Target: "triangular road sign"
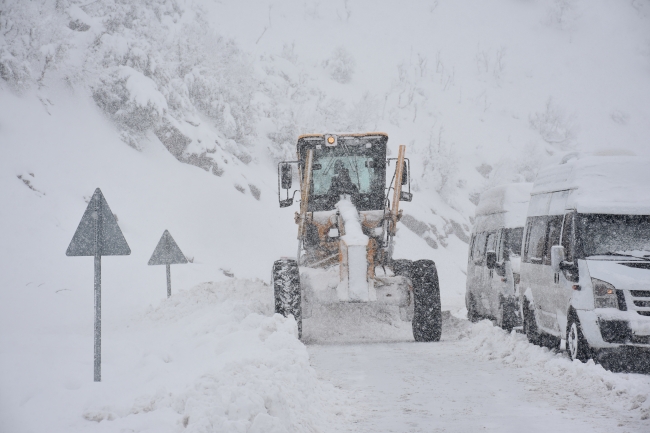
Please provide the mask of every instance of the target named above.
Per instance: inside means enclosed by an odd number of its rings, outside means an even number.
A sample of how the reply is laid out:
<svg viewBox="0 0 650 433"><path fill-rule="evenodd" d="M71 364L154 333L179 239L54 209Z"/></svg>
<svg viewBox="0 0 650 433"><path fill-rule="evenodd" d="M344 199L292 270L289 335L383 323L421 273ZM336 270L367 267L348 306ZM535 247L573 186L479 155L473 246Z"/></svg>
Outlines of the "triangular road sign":
<svg viewBox="0 0 650 433"><path fill-rule="evenodd" d="M186 258L168 231L169 230L165 230L148 263L148 265L159 265L182 264L188 263Z"/></svg>
<svg viewBox="0 0 650 433"><path fill-rule="evenodd" d="M102 256L113 255L129 255L131 251L117 223L117 222L100 189L98 187L94 193L82 218L70 244L66 252L66 256L93 256L98 255Z"/></svg>

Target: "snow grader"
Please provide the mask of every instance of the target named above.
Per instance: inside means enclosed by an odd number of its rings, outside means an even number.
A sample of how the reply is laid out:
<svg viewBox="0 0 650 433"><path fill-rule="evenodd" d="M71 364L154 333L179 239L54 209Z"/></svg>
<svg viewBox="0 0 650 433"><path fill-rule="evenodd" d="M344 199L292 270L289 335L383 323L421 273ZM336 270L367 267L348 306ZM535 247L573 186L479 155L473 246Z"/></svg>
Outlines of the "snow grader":
<svg viewBox="0 0 650 433"><path fill-rule="evenodd" d="M299 192L300 210L294 214L298 228L298 249L296 258L282 258L274 263L272 272L275 300L275 312L286 316L293 315L297 323L299 336L302 336L302 319L310 317L313 305L344 303L365 303L370 305L399 307L400 319L411 322L415 341L439 341L441 334L441 309L438 277L435 263L430 260L396 260L392 257L397 224L402 215L399 205L400 201L410 202L412 198L410 187L410 162L405 156L405 145L400 146L397 158L387 158L388 136L384 133L361 133L357 134L312 134L299 136L297 144L297 160L280 162L278 166L278 195L280 208L291 206ZM293 172L298 173L299 189L293 189ZM393 164L392 180L386 184L387 172Z"/></svg>

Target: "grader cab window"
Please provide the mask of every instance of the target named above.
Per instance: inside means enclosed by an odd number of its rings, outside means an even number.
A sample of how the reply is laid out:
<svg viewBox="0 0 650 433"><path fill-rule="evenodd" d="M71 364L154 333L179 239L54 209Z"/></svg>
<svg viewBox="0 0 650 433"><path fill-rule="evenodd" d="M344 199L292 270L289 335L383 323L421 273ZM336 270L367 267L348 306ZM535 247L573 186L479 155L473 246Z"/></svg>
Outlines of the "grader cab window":
<svg viewBox="0 0 650 433"><path fill-rule="evenodd" d="M373 157L362 156L349 158L346 155L342 156L335 155L321 156L315 155L315 161L313 175L313 195L336 194L340 189L340 192L349 194L360 193L364 194L371 193L371 185L381 180L378 175L376 167L369 167L373 161Z"/></svg>
<svg viewBox="0 0 650 433"><path fill-rule="evenodd" d="M359 210L374 210L383 209L386 177L386 148L385 141L365 138L357 139L349 139L339 138L337 145L333 146L318 145L310 146L313 150L313 161L309 205L309 211L333 210L342 195L349 195L352 201Z"/></svg>

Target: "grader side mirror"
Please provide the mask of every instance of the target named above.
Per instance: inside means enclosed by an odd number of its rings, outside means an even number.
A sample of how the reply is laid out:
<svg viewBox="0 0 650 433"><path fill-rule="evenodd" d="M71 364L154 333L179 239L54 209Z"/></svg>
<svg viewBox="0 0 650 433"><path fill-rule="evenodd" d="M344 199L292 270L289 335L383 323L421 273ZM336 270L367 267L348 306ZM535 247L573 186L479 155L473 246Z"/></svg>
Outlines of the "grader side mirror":
<svg viewBox="0 0 650 433"><path fill-rule="evenodd" d="M285 164L281 166L281 185L282 189L290 189L292 185L292 169L290 165L289 164Z"/></svg>
<svg viewBox="0 0 650 433"><path fill-rule="evenodd" d="M280 203L280 208L288 207L292 205L293 203L293 197L283 200L280 200L279 205Z"/></svg>
<svg viewBox="0 0 650 433"><path fill-rule="evenodd" d="M413 194L409 192L403 191L401 191L400 194L400 201L412 202Z"/></svg>
<svg viewBox="0 0 650 433"><path fill-rule="evenodd" d="M408 184L408 177L409 175L408 170L408 166L406 162L407 161L404 161L403 166L402 177L401 184L404 185ZM406 200L409 201L411 200Z"/></svg>

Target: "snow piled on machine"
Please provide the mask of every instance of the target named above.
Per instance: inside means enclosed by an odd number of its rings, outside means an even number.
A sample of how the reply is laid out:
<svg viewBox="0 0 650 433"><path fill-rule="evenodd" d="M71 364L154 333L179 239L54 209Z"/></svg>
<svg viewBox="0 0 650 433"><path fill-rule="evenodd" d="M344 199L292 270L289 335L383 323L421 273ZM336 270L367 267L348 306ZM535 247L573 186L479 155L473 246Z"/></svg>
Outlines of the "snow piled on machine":
<svg viewBox="0 0 650 433"><path fill-rule="evenodd" d="M360 219L359 214L356 208L349 198L346 198L339 201L336 206L343 220L345 229L345 234L341 238L347 245L361 245L366 246L368 242L368 237L363 232Z"/></svg>

